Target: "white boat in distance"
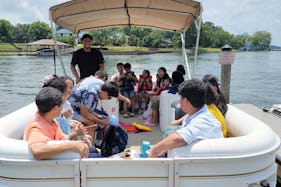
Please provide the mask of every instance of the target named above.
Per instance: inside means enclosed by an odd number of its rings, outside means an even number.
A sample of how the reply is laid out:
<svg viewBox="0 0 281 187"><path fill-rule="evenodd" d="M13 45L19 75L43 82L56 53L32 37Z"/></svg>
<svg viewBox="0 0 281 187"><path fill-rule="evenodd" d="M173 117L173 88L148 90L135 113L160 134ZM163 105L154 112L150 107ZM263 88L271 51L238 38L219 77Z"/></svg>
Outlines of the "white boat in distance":
<svg viewBox="0 0 281 187"><path fill-rule="evenodd" d="M176 187L201 187L205 186L212 187L236 187L275 186L277 167L275 161L275 156L280 144L280 139L266 124L231 105L226 114L226 122L229 133L229 138L203 140L190 145L170 150L167 158L133 158L129 160L124 160L120 158L87 158L81 159L78 154L71 152L59 155L51 160L38 161L33 158L26 141L22 140L23 133L26 123L34 117L37 106L33 103L5 116L0 119L0 186L11 187L88 187L92 186L113 187L133 186L138 187L153 187L157 186ZM83 31L95 28L102 28L116 26L139 26L157 28L181 33L184 42L184 33L194 20L201 20L202 7L200 2L189 0L109 0L104 1L96 0L73 0L50 8L50 17L54 22L76 34ZM174 112L171 103L180 98L178 95L169 94L164 91L160 97L160 128L164 129L174 116ZM185 48L183 43L183 56L186 60ZM200 21L197 26L200 32ZM136 146L141 145L140 141Z"/></svg>
<svg viewBox="0 0 281 187"><path fill-rule="evenodd" d="M37 51L37 55L40 56L54 56L55 54L55 50L53 49L47 48L43 48L38 50Z"/></svg>

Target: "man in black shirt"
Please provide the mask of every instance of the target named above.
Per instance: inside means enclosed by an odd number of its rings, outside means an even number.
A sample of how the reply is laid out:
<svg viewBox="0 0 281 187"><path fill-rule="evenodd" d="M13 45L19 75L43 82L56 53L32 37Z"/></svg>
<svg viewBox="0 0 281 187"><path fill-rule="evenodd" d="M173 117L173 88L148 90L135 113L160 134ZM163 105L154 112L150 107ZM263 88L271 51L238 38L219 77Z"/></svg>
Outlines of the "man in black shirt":
<svg viewBox="0 0 281 187"><path fill-rule="evenodd" d="M91 75L94 75L96 71L100 70L104 70L104 64L105 62L102 54L99 50L91 48L93 37L88 34L84 34L82 37L83 48L78 50L74 52L71 63L71 70L76 79L76 83L80 82L80 80L87 77ZM76 69L76 64L79 67L80 77Z"/></svg>

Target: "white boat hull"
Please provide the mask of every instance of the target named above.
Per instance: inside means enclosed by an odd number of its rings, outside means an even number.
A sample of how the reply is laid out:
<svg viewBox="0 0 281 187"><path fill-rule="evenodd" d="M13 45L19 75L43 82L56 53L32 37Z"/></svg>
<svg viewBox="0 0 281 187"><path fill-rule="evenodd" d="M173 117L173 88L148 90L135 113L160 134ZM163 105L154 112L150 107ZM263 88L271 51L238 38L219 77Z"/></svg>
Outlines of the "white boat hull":
<svg viewBox="0 0 281 187"><path fill-rule="evenodd" d="M22 140L23 132L26 123L33 118L36 108L34 103L25 107L0 119L0 187L36 187L40 186L67 187L73 186L78 187L96 186L111 187L113 186L118 187L130 186L139 187L153 187L157 186L178 187L186 186L197 187L201 187L205 186L212 187L250 186L255 184L259 185L262 182L275 186L277 168L275 162L275 156L280 144L280 140L272 130L265 124L253 117L230 105L226 117L226 121L231 138L204 140L188 146L175 149L170 151L167 158L144 159L140 158L135 158L131 160L123 160L119 158L91 159L80 159L79 155L72 152L60 155L51 160L39 161L35 160L28 148L27 142ZM172 115L172 112L160 115L161 120L165 116Z"/></svg>

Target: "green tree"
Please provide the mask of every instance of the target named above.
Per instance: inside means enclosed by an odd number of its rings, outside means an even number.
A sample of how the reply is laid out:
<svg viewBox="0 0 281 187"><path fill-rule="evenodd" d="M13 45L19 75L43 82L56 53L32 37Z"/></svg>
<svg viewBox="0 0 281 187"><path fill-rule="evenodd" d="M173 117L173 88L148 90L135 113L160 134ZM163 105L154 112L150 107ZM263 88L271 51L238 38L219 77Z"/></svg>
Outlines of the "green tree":
<svg viewBox="0 0 281 187"><path fill-rule="evenodd" d="M76 45L75 44L75 40L74 36L57 36L57 40L61 42L70 44L72 46Z"/></svg>
<svg viewBox="0 0 281 187"><path fill-rule="evenodd" d="M233 49L239 49L245 45L246 45L248 40L249 40L250 36L249 34L245 33L241 35L233 35L233 41L229 44L231 45Z"/></svg>
<svg viewBox="0 0 281 187"><path fill-rule="evenodd" d="M200 46L203 47L211 47L212 45L212 40L211 42L212 35L215 31L216 29L215 25L211 22L206 22L204 23L203 23L201 27L200 40Z"/></svg>
<svg viewBox="0 0 281 187"><path fill-rule="evenodd" d="M30 35L28 33L30 24L17 24L17 25L13 27L12 32L14 42L19 43L26 43L30 42Z"/></svg>
<svg viewBox="0 0 281 187"><path fill-rule="evenodd" d="M212 33L211 38L211 47L215 48L219 48L225 45L225 44L229 44L229 46L232 42L232 38L231 34L226 31L225 31L220 27L216 27L214 32Z"/></svg>
<svg viewBox="0 0 281 187"><path fill-rule="evenodd" d="M150 31L152 32L148 33L147 34L144 38L144 46L149 47L160 47L160 45L162 41L163 37L164 39L163 35L163 31L152 30Z"/></svg>
<svg viewBox="0 0 281 187"><path fill-rule="evenodd" d="M12 38L12 26L10 22L6 20L2 19L0 19L0 42L11 42Z"/></svg>
<svg viewBox="0 0 281 187"><path fill-rule="evenodd" d="M259 50L260 49L263 50L268 49L271 42L271 34L269 32L265 31L258 31L254 33L251 38L251 42L253 46L257 46Z"/></svg>
<svg viewBox="0 0 281 187"><path fill-rule="evenodd" d="M196 36L197 36L195 24L193 23L190 28L186 31L185 35L185 39L186 47L190 48L191 47L195 47L196 43ZM181 46L181 41L180 44Z"/></svg>
<svg viewBox="0 0 281 187"><path fill-rule="evenodd" d="M37 21L30 24L30 26L28 32L32 41L38 40L42 39L51 38L52 34L51 35L51 30L50 26L47 23L43 22Z"/></svg>
<svg viewBox="0 0 281 187"><path fill-rule="evenodd" d="M173 33L170 37L172 42L172 46L175 48L181 47L181 38L179 34L177 33Z"/></svg>

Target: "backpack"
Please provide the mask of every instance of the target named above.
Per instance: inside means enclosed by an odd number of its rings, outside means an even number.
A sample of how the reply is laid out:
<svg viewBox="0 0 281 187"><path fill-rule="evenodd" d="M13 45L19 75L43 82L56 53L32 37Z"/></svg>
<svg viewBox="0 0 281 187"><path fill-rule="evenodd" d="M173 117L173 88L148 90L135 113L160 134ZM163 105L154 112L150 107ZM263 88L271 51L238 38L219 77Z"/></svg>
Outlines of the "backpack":
<svg viewBox="0 0 281 187"><path fill-rule="evenodd" d="M103 138L101 146L101 155L105 157L108 157L115 154L122 152L126 148L128 141L128 135L126 131L118 124L114 125L110 125L106 131Z"/></svg>

